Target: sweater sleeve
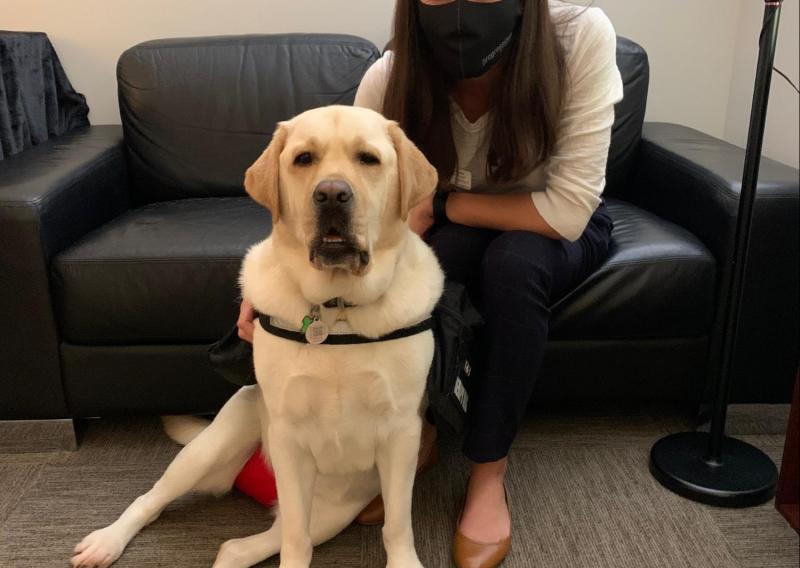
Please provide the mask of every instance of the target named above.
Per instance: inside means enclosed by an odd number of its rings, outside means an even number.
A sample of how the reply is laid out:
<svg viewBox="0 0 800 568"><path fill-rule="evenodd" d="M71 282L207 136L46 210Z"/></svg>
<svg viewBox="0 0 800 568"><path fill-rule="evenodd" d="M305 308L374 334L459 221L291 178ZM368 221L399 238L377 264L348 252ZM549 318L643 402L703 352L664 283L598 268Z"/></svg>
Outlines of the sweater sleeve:
<svg viewBox="0 0 800 568"><path fill-rule="evenodd" d="M391 68L391 52L387 51L383 56L372 64L363 77L358 88L353 105L355 106L368 108L377 112L382 112L383 100L389 77L389 72Z"/></svg>
<svg viewBox="0 0 800 568"><path fill-rule="evenodd" d="M614 116L614 105L623 98L623 85L616 63L616 35L612 24L602 11L592 7L581 16L587 19L577 32L573 46L566 55L568 87L563 114L559 124L555 150L545 167L546 182L544 191L534 191L531 195L534 205L547 223L565 239L574 241L580 238L591 216L600 203L605 183L605 174Z"/></svg>

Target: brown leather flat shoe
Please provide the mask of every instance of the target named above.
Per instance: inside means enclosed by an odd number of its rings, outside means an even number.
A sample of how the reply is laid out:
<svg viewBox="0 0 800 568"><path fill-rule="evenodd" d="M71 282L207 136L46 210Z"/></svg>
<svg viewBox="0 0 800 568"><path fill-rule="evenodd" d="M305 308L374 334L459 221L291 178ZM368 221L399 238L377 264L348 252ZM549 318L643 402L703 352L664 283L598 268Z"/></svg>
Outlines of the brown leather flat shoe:
<svg viewBox="0 0 800 568"><path fill-rule="evenodd" d="M455 564L458 568L495 568L503 562L511 548L511 535L495 543L478 543L464 536L459 529L463 509L459 517L454 537L452 553ZM506 502L508 507L508 498L506 493Z"/></svg>
<svg viewBox="0 0 800 568"><path fill-rule="evenodd" d="M424 420L422 429L416 476L418 477L433 466L438 459L438 449L436 444L437 436L437 431L435 426ZM371 526L383 524L384 520L384 503L381 495L377 495L356 517L355 522L360 525Z"/></svg>
<svg viewBox="0 0 800 568"><path fill-rule="evenodd" d="M496 543L480 543L472 541L456 530L453 543L453 559L457 568L496 568L503 562L511 548L511 535Z"/></svg>

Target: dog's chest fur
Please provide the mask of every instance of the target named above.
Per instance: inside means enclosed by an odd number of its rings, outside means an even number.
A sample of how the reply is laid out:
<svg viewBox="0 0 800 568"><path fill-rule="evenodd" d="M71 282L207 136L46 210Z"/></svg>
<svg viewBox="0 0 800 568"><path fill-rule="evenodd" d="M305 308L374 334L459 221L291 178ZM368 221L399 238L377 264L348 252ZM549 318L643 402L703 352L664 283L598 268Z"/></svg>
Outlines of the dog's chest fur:
<svg viewBox="0 0 800 568"><path fill-rule="evenodd" d="M270 426L290 435L313 454L319 472L327 474L341 474L367 470L374 466L376 449L389 431L405 421L411 423L419 413L433 348L433 340L430 331L404 339L374 344L346 346L308 346L272 336L258 328L256 338L256 367L269 416ZM271 353L281 353L281 357L270 357Z"/></svg>

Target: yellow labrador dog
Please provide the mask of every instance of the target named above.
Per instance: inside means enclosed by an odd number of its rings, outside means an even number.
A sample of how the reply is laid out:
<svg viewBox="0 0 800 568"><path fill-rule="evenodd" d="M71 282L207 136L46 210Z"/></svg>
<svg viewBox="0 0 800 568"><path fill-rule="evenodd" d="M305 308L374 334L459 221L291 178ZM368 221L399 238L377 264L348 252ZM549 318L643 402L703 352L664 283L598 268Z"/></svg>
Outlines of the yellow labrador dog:
<svg viewBox="0 0 800 568"><path fill-rule="evenodd" d="M419 568L411 525L411 499L421 431L421 406L434 346L431 331L424 326L442 292L443 275L433 252L407 227L408 210L435 189L437 173L396 124L367 109L333 106L309 111L279 125L269 146L245 174L247 193L273 213L273 234L249 250L241 269L241 293L260 313L254 336L254 360L258 385L240 389L209 425L184 425L170 434L187 444L152 489L135 500L116 522L87 536L74 550L72 567L108 567L119 557L133 536L156 518L170 502L189 491L227 492L248 458L261 444L276 474L279 498L275 521L268 531L222 544L214 568L245 568L280 552L281 568L309 567L314 546L338 534L380 492L385 501L384 543L390 568Z"/></svg>

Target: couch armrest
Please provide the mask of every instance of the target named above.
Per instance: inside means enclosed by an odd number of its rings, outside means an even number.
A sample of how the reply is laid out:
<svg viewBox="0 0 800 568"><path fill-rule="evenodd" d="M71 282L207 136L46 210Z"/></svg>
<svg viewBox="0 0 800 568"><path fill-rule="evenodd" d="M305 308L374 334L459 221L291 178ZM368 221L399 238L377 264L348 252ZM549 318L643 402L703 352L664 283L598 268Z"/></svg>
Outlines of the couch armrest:
<svg viewBox="0 0 800 568"><path fill-rule="evenodd" d="M760 165L759 180L753 215L750 246L744 280L744 294L734 360L732 401L763 402L788 402L799 353L800 331L800 307L797 292L800 281L798 265L800 230L797 220L800 213L800 171L764 157ZM629 198L638 205L689 230L700 238L718 260L720 286L725 286L729 278L745 153L743 149L690 128L669 123L645 123ZM719 338L722 319L722 304L718 303L714 335Z"/></svg>
<svg viewBox="0 0 800 568"><path fill-rule="evenodd" d="M89 231L124 211L128 203L127 175L122 144L122 129L118 126L100 126L81 129L59 137L0 162L0 325L6 332L0 345L0 419L60 418L68 415L61 382L58 347L58 336L49 289L49 263L52 256Z"/></svg>
<svg viewBox="0 0 800 568"><path fill-rule="evenodd" d="M718 260L729 258L738 207L744 161L744 149L685 126L667 123L645 123L629 198L638 205L689 230L701 239ZM798 200L798 170L764 157L760 166L757 202L792 202L796 204Z"/></svg>

